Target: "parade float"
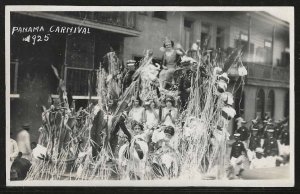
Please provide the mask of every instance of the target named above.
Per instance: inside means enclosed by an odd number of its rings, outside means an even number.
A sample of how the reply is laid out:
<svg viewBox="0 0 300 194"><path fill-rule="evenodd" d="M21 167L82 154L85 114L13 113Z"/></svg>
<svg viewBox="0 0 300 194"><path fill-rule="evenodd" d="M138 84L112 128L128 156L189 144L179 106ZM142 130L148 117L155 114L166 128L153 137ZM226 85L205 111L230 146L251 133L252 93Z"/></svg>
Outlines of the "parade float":
<svg viewBox="0 0 300 194"><path fill-rule="evenodd" d="M49 107L44 107L42 118L43 123L41 133L43 137L47 151L43 158L34 162L27 175L26 180L59 180L63 179L94 180L128 179L126 169L120 168L121 158L117 156L118 148L111 149L112 141L122 145L120 138L116 141L111 133L115 128L120 119L124 119L127 127L131 128L131 123L127 121L126 112L133 96L138 97L143 101L150 99L160 100L164 96L172 96L176 99L179 94L176 85L176 78L174 86L166 89L159 78L160 65L153 62L153 54L151 50L146 50L144 58L139 61L139 66L132 77L132 82L123 93L117 92L121 90L114 77L100 68L97 72L97 90L98 102L94 104L90 102L86 108L77 109L74 102L69 101L64 82L58 75L57 70L53 67L54 72L61 83L58 90L59 99L54 100ZM160 157L160 163L153 164L153 157L150 153L144 157L145 171L140 179L152 180L156 178L179 179L226 179L228 167L227 142L229 138L228 127L230 121L236 114L233 104L234 91L228 91L229 78L227 73L231 66L238 66L238 75L242 77L246 75L247 71L241 62L241 48L234 49L225 59L221 60L218 52L213 56L210 50L200 48L200 43L195 43L190 50L184 51L180 46L176 45L176 54L180 53L181 63L173 70L174 78L182 72L187 70L191 73L190 80L191 86L186 110L182 111L176 123L175 129L176 139L175 143L178 150L172 154L166 153ZM129 164L138 157L133 153L131 158L122 158ZM117 99L117 103L113 109L111 98ZM116 60L109 60L109 65L113 66ZM118 137L125 137L124 133L120 132ZM162 169L167 169L169 176L163 176L167 174ZM134 152L131 148L127 152ZM131 144L139 143L136 141Z"/></svg>

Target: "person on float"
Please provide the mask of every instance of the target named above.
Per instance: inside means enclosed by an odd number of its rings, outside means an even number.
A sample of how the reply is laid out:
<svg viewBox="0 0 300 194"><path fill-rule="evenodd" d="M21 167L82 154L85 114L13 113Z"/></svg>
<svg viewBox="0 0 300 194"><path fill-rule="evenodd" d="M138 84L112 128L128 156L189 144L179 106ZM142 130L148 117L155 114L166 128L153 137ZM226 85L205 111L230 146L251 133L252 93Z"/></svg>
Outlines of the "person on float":
<svg viewBox="0 0 300 194"><path fill-rule="evenodd" d="M155 177L160 178L166 178L171 179L169 178L177 177L179 174L179 167L180 169L178 158L178 151L174 148L172 144L172 140L174 137L175 131L173 127L171 126L167 126L163 128L162 134L159 139L155 141L156 143L156 149L153 156L152 161L152 169L155 175Z"/></svg>
<svg viewBox="0 0 300 194"><path fill-rule="evenodd" d="M159 75L160 85L161 88L166 89L171 86L174 82L173 75L179 62L180 62L180 56L184 54L178 49L175 49L174 46L174 42L170 40L170 39L166 37L164 41L163 47L160 50L164 52L162 59L162 69Z"/></svg>
<svg viewBox="0 0 300 194"><path fill-rule="evenodd" d="M133 106L129 112L128 117L131 121L135 121L139 123L144 123L145 121L145 108L141 106L142 104L142 102L140 98L138 97L133 97L132 100L132 104Z"/></svg>
<svg viewBox="0 0 300 194"><path fill-rule="evenodd" d="M166 100L166 108L165 106L162 110L162 124L166 125L167 126L172 126L174 127L177 120L178 115L178 111L177 108L174 107L174 103L175 103L173 98L169 97L167 97Z"/></svg>
<svg viewBox="0 0 300 194"><path fill-rule="evenodd" d="M148 133L144 131L144 127L142 123L135 122L133 125L132 132L129 138L131 140L126 143L122 145L119 151L119 164L120 170L124 173L127 178L132 179L139 180L144 178L146 171L146 162L148 158L148 144L146 140L148 135L150 135Z"/></svg>
<svg viewBox="0 0 300 194"><path fill-rule="evenodd" d="M150 99L149 101L144 104L148 106L147 107L145 111L145 119L146 123L145 124L148 129L152 129L150 128L155 127L159 124L159 109L157 109L157 106L155 101L153 100L155 99Z"/></svg>

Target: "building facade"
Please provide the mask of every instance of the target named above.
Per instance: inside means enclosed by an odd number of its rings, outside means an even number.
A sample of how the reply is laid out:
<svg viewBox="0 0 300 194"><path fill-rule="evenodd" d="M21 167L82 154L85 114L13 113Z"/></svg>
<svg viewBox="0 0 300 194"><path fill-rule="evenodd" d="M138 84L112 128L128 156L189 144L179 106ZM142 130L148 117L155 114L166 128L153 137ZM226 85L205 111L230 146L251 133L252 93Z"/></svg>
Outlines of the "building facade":
<svg viewBox="0 0 300 194"><path fill-rule="evenodd" d="M289 24L263 12L117 12L19 12L11 14L11 27L28 25L29 20L33 26L45 26L45 28L53 26L80 26L89 27L90 33L85 35L79 34L58 33L51 36L50 40L45 44L30 45L25 42L20 43L20 39L28 34L13 34L11 40L11 130L16 132L23 122L32 122L33 140L37 139L40 122L41 106L48 103L48 96L57 94L58 81L52 72L51 65L55 66L66 81L68 91L73 95L78 106L85 106L88 98L88 79L92 78L92 88L96 88L95 83L96 77L93 72L100 67L103 56L111 49L115 50L123 63L130 59L139 59L143 56L146 49L153 49L154 58L160 60L163 54L159 49L163 44L163 39L167 36L175 42L180 44L187 49L197 40L203 41L208 38L208 47L215 49L223 49L234 48L239 44L244 44L243 64L248 68L248 74L243 85L243 91L241 97L236 97L236 107L239 113L248 121L265 113L275 120L282 119L289 114ZM237 81L233 81L229 89L235 87ZM96 96L96 90L91 91L92 98ZM236 80L233 69L231 76L232 80Z"/></svg>

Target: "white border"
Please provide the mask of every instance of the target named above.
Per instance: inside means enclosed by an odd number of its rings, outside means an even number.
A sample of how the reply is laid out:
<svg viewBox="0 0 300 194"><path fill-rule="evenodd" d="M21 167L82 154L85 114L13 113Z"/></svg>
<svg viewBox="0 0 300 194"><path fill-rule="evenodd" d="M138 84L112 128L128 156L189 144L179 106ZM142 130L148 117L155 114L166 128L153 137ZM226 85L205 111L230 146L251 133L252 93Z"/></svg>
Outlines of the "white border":
<svg viewBox="0 0 300 194"><path fill-rule="evenodd" d="M290 114L290 137L291 142L290 147L291 151L290 164L290 180L231 180L227 181L219 180L190 180L186 181L174 180L167 181L163 180L139 181L127 181L123 180L113 181L46 181L11 181L7 178L10 176L9 169L6 167L6 182L7 186L144 186L148 187L157 186L165 187L169 186L173 186L177 187L182 186L213 186L218 187L223 186L238 187L293 187L295 182L294 179L294 155L295 151L294 147L295 135L294 113L295 109L294 104L294 7L280 6L264 7L266 6L254 7L247 7L243 6L229 7L224 6L220 7L215 6L209 7L202 7L196 6L192 7L176 6L170 6L166 7L158 6L149 6L145 7L139 6L61 6L42 6L38 5L22 6L17 5L15 6L5 6L5 54L5 62L6 66L5 70L6 96L6 142L9 142L10 138L10 92L10 44L10 12L13 11L269 11L269 10L281 12L289 16L290 34ZM6 166L9 166L9 158L7 155L6 160ZM9 153L9 146L6 146L6 153Z"/></svg>

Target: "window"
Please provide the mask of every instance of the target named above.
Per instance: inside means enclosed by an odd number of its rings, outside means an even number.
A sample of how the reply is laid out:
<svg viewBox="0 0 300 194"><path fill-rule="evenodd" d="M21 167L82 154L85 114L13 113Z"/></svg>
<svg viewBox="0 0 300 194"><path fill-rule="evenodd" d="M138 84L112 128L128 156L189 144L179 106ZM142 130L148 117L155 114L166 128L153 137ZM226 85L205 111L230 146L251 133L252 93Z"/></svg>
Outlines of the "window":
<svg viewBox="0 0 300 194"><path fill-rule="evenodd" d="M290 62L290 53L286 51L285 51L281 53L281 63L278 64L281 66L289 66Z"/></svg>
<svg viewBox="0 0 300 194"><path fill-rule="evenodd" d="M10 93L13 94L17 94L18 76L18 68L19 64L18 60L15 60L11 62L10 69L10 80L11 78L10 85L11 83L10 90L11 90Z"/></svg>
<svg viewBox="0 0 300 194"><path fill-rule="evenodd" d="M210 24L204 23L202 23L201 28L201 48L203 48L209 46L209 41L210 35L209 37L210 31Z"/></svg>
<svg viewBox="0 0 300 194"><path fill-rule="evenodd" d="M275 98L274 91L272 90L271 89L268 95L267 110L267 112L271 119L272 118L274 117L274 110L275 102L274 104L275 100L274 102Z"/></svg>
<svg viewBox="0 0 300 194"><path fill-rule="evenodd" d="M240 39L243 41L248 41L248 35L244 33L241 32L240 35Z"/></svg>
<svg viewBox="0 0 300 194"><path fill-rule="evenodd" d="M270 65L271 63L272 65L272 42L270 41L265 41L264 43L264 47L266 51L265 56L265 63Z"/></svg>
<svg viewBox="0 0 300 194"><path fill-rule="evenodd" d="M192 31L193 25L193 21L187 20L189 19L184 19L184 49L189 49L191 47L192 41L192 35L193 29Z"/></svg>
<svg viewBox="0 0 300 194"><path fill-rule="evenodd" d="M264 114L264 109L265 99L265 95L263 89L259 89L256 96L256 117L263 118Z"/></svg>
<svg viewBox="0 0 300 194"><path fill-rule="evenodd" d="M153 15L153 17L158 18L163 20L167 20L167 12L157 11L159 12L154 12Z"/></svg>
<svg viewBox="0 0 300 194"><path fill-rule="evenodd" d="M272 43L270 41L266 41L265 40L264 45L266 48L271 48L272 47Z"/></svg>
<svg viewBox="0 0 300 194"><path fill-rule="evenodd" d="M225 28L219 27L217 27L217 31L216 44L216 49L224 49L225 39Z"/></svg>

